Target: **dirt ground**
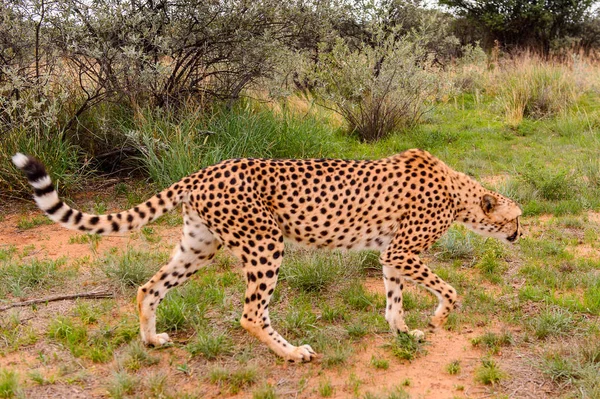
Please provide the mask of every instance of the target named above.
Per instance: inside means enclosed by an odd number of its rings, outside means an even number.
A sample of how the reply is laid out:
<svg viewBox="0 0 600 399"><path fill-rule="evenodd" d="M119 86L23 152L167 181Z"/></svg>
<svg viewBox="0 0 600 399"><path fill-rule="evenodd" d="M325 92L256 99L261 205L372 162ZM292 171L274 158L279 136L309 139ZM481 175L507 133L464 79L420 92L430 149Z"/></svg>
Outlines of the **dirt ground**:
<svg viewBox="0 0 600 399"><path fill-rule="evenodd" d="M354 344L354 351L348 361L340 367L325 368L317 363L294 365L282 364L262 346L253 342L251 337L238 337L249 342L255 350L264 355L264 359L256 361L266 382L272 385L280 398L306 398L319 397L318 388L322 381L329 380L333 388L333 398L355 397L359 385L359 397L371 394L375 397L386 397L394 387L400 386L409 393L411 398L488 398L492 397L533 398L552 397L553 388L546 383L529 360L528 348L520 346L502 349L494 358L509 375L499 386L486 386L474 381L474 371L485 355L485 350L473 346L469 340L484 333L484 328L463 327L459 332L442 331L426 335L426 353L411 362L398 360L385 351L383 345L390 339L388 334L375 335L371 334ZM68 366L60 362L62 356L69 357L68 351L49 340L39 340L35 344L23 347L0 358L0 367L9 367L25 377L30 370L37 370L50 375L55 368L73 367L72 373L85 373L87 377L76 383L59 382L46 385L25 383L26 398L96 398L107 397L107 391L101 380L110 376L115 367L115 361L97 364L81 360L68 361ZM30 210L5 214L0 223L0 247L14 246L21 251L30 247L29 257L58 259L66 256L70 262L86 257L101 257L108 248L133 246L143 248L149 245L136 234L103 237L95 251L89 243L69 243L70 238L79 234L56 225L43 225L26 230L17 229L18 220L24 216L40 215L39 211ZM166 374L173 393L189 392L193 397L252 397L251 389L234 394L221 390L199 376L195 370L203 370L204 360L188 360L189 354L176 345L166 349L152 351L162 359L159 364L143 369L146 374L161 373ZM19 309L20 319L32 326L41 334L46 330L49 320L59 314L67 314L73 306L73 301L61 301L38 306L34 311L28 307ZM96 289L87 277L92 271L82 268L76 285L55 289L56 293L72 293ZM180 227L152 226L162 238L161 245L169 246L178 239ZM135 311L132 298L117 298L114 316ZM389 360L389 368L385 370L374 368L370 362L374 355L378 358ZM453 360L460 360L461 372L457 375L449 375L445 368ZM382 280L373 278L364 283L368 290L383 290ZM173 365L189 361L190 373L178 372ZM517 336L520 330L510 327ZM497 324L497 330L508 328ZM423 289L419 295L427 295Z"/></svg>

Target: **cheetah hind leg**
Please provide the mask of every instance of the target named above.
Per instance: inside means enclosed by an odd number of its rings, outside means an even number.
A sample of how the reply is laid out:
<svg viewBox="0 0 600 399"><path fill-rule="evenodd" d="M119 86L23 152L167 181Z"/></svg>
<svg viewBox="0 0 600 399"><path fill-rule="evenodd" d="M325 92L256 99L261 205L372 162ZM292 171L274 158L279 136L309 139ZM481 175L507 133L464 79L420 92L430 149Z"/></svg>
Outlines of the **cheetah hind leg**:
<svg viewBox="0 0 600 399"><path fill-rule="evenodd" d="M221 245L212 235L204 225L196 225L200 226L194 231L194 239L184 230L184 236L175 249L172 257L168 263L164 266L145 284L138 289L137 302L140 321L140 330L143 343L151 346L160 347L171 341L167 333L156 334L156 309L170 288L178 286L187 280L202 267L209 263Z"/></svg>

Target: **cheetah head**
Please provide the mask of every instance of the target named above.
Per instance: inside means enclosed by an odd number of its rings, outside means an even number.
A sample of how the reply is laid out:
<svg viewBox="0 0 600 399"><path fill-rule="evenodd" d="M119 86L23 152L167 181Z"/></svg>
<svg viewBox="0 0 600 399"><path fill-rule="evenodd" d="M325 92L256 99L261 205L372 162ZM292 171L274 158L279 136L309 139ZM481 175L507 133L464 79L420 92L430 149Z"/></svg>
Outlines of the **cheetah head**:
<svg viewBox="0 0 600 399"><path fill-rule="evenodd" d="M519 221L519 217L522 213L520 207L513 201L495 192L485 191L471 207L466 210L467 214L461 220L468 228L475 232L484 236L497 238L509 243L515 243L522 234L522 228Z"/></svg>

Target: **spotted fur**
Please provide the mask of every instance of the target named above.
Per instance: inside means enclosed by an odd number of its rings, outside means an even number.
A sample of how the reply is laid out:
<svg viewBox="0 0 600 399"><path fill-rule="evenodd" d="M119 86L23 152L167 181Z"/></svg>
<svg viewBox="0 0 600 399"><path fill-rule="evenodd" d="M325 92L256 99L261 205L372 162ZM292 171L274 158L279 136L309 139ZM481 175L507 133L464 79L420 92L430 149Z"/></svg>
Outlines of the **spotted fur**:
<svg viewBox="0 0 600 399"><path fill-rule="evenodd" d="M296 347L287 342L271 325L268 309L284 253L284 238L316 248L379 249L387 300L385 317L394 332L407 332L402 305L402 291L405 280L416 282L434 293L440 301L431 321L433 329L442 326L456 303L457 291L436 275L421 261L419 254L428 248L456 221L483 235L514 243L521 234L518 218L522 211L508 198L488 190L467 176L453 170L426 151L410 150L382 160L356 161L329 159L281 160L259 159L233 159L208 167L176 183L133 209L109 215L91 215L72 209L60 200L42 164L33 158L18 154L13 157L14 163L25 172L34 190L34 197L39 206L55 221L66 227L99 234L128 231L142 226L182 203L184 222L182 237L169 262L138 290L137 300L140 317L142 339L146 344L160 346L170 341L167 334L157 334L155 328L156 308L169 289L181 284L202 267L208 264L222 244L228 247L242 262L247 285L241 325L280 356L290 361L310 361L316 354L309 345Z"/></svg>

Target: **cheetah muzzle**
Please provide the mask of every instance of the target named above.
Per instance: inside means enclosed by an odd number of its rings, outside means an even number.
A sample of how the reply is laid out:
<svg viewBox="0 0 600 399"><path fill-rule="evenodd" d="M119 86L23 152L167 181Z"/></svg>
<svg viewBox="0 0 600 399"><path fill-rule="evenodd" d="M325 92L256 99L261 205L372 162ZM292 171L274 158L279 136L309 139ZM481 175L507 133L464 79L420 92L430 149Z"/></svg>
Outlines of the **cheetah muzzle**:
<svg viewBox="0 0 600 399"><path fill-rule="evenodd" d="M145 284L138 289L137 298L142 340L148 345L161 346L171 341L168 334L156 334L156 309L168 290L183 283L201 268L207 265L223 245L241 260L247 283L241 325L280 356L291 362L305 362L315 358L315 353L309 345L293 346L274 329L269 318L269 302L275 287L284 252L284 238L316 248L379 249L387 301L385 316L393 332L409 332L404 320L402 301L402 292L406 279L420 284L437 296L439 303L431 320L431 327L435 329L444 324L457 299L457 292L421 261L419 254L431 246L456 221L481 234L514 243L522 233L518 218L522 211L512 200L486 189L464 174L455 171L427 152L415 149L381 160L360 161L329 159L232 159L206 168L174 184L136 207L122 212L105 215L91 215L73 209L60 200L43 165L34 158L17 153L13 158L14 164L24 171L34 190L34 198L40 208L53 220L68 228L98 234L125 232L138 229L182 203L184 224L182 237L169 261ZM423 332L415 330L411 334L421 337Z"/></svg>

